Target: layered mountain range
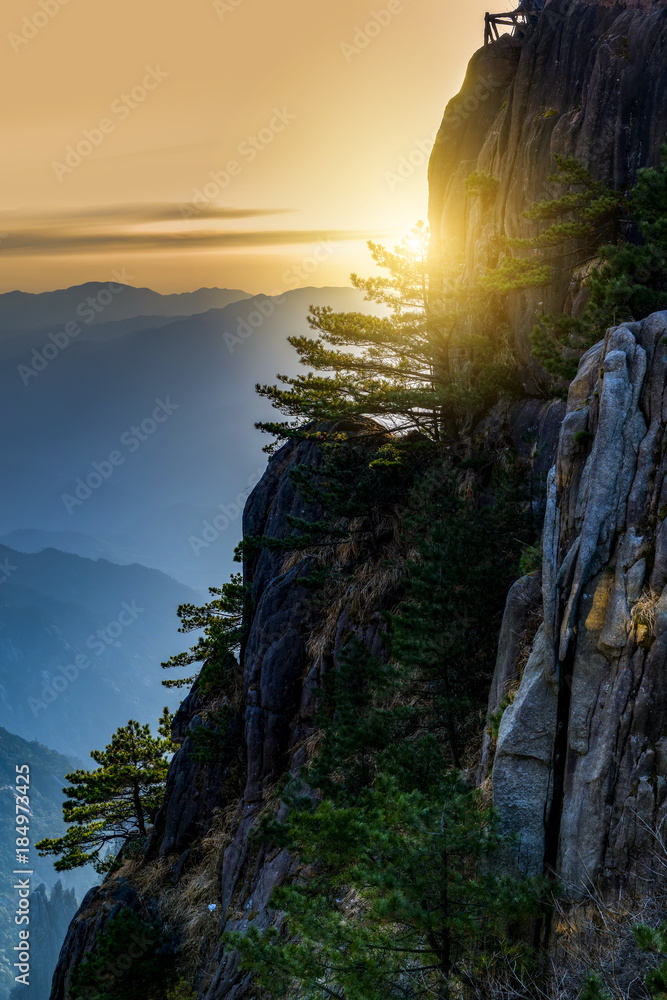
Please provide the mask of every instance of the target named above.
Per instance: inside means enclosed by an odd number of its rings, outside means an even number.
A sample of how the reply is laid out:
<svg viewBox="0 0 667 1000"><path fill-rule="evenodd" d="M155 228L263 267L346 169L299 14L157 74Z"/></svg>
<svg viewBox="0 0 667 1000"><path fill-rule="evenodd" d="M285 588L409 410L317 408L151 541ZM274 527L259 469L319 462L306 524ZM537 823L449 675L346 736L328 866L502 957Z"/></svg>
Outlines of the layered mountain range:
<svg viewBox="0 0 667 1000"><path fill-rule="evenodd" d="M292 374L299 368L286 337L306 333L308 305L330 305L337 309L369 310L361 293L351 288L302 288L272 297L213 289L168 297L111 281L40 295L0 294L0 387L11 419L0 430L5 475L14 486L3 502L0 533L7 545L31 553L49 546L87 557L141 564L161 570L204 593L208 586L220 585L234 568L232 552L239 539L242 504L265 468L264 441L253 425L271 411L254 393L255 384L272 380L277 370Z"/></svg>
<svg viewBox="0 0 667 1000"><path fill-rule="evenodd" d="M159 664L184 647L184 638L178 634L177 606L198 600L199 594L160 572L135 564L123 566L104 560L87 559L49 548L32 555L0 546L2 578L0 585L0 652L3 668L0 684L0 723L29 739L40 739L61 752L87 760L90 750L106 744L113 731L131 718L155 724L165 704L176 707L179 699L160 685L165 675Z"/></svg>

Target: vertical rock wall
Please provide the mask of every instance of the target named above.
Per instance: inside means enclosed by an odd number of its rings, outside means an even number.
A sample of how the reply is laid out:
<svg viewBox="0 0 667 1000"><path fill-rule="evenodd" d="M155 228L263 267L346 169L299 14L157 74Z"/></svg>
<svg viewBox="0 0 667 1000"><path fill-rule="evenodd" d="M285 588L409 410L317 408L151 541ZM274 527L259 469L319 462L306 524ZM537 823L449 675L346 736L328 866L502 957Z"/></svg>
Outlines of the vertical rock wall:
<svg viewBox="0 0 667 1000"><path fill-rule="evenodd" d="M652 835L667 817L667 313L656 313L640 323L616 327L584 356L571 388L555 466L550 474L543 540L543 617L514 699L501 718L492 775L493 794L506 828L518 834L517 860L522 871L533 874L552 867L574 898L585 885L600 880L609 893L622 885L641 888L637 880L650 857ZM498 689L516 677L501 654L490 708L498 705ZM508 602L504 633L516 622L516 609Z"/></svg>

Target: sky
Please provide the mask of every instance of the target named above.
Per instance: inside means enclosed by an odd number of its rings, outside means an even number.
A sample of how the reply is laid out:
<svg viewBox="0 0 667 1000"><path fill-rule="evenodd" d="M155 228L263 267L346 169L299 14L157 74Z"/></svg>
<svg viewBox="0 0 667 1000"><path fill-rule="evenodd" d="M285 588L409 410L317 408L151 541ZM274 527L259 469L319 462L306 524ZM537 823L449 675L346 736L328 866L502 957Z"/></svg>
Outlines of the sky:
<svg viewBox="0 0 667 1000"><path fill-rule="evenodd" d="M123 274L130 284L173 293L211 285L274 294L291 286L347 284L349 272L372 272L366 239L395 244L427 211L426 160L446 105L461 85L469 57L482 42L486 0L337 0L107 0L7 0L0 13L0 86L2 90L4 150L0 162L0 290L44 291Z"/></svg>

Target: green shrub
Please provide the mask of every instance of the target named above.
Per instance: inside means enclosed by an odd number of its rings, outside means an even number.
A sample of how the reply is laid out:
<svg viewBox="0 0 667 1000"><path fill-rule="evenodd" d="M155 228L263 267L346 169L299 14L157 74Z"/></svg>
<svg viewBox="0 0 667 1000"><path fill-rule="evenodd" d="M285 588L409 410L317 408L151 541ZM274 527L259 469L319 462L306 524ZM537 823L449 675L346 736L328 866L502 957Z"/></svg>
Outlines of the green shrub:
<svg viewBox="0 0 667 1000"><path fill-rule="evenodd" d="M541 570L542 562L542 546L538 543L533 545L529 545L525 547L521 555L519 565L519 570L522 575L527 575Z"/></svg>
<svg viewBox="0 0 667 1000"><path fill-rule="evenodd" d="M499 186L499 180L483 171L475 171L466 178L466 188L468 196L476 196L485 197L495 195Z"/></svg>
<svg viewBox="0 0 667 1000"><path fill-rule="evenodd" d="M639 923L633 927L633 936L637 945L643 952L656 954L662 956L667 955L667 923L663 923L656 928L652 928L647 925ZM662 1000L667 994L667 959L660 964L660 965L648 972L645 978L645 982L650 995L657 1000Z"/></svg>
<svg viewBox="0 0 667 1000"><path fill-rule="evenodd" d="M579 1000L612 1000L612 997L608 990L605 988L601 978L597 973L589 972L583 989L579 996Z"/></svg>
<svg viewBox="0 0 667 1000"><path fill-rule="evenodd" d="M166 996L166 1000L196 1000L196 994L193 987L184 979L180 979L175 985L167 989Z"/></svg>
<svg viewBox="0 0 667 1000"><path fill-rule="evenodd" d="M516 696L516 692L507 692L501 700L497 711L489 714L488 720L487 731L495 743L498 738L500 725L505 711L514 701Z"/></svg>

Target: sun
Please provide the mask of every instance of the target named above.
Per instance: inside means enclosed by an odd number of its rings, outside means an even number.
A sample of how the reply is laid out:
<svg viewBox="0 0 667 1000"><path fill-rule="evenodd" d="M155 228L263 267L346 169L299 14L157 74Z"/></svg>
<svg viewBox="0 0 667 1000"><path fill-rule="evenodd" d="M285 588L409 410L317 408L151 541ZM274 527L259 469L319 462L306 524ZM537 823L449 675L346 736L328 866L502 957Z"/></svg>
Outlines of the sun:
<svg viewBox="0 0 667 1000"><path fill-rule="evenodd" d="M416 258L424 259L428 250L429 234L428 228L421 220L413 228L408 235L404 237L402 244L405 249Z"/></svg>
<svg viewBox="0 0 667 1000"><path fill-rule="evenodd" d="M417 255L422 251L424 244L423 238L419 238L415 236L411 236L406 239L406 244L409 249L416 255Z"/></svg>

